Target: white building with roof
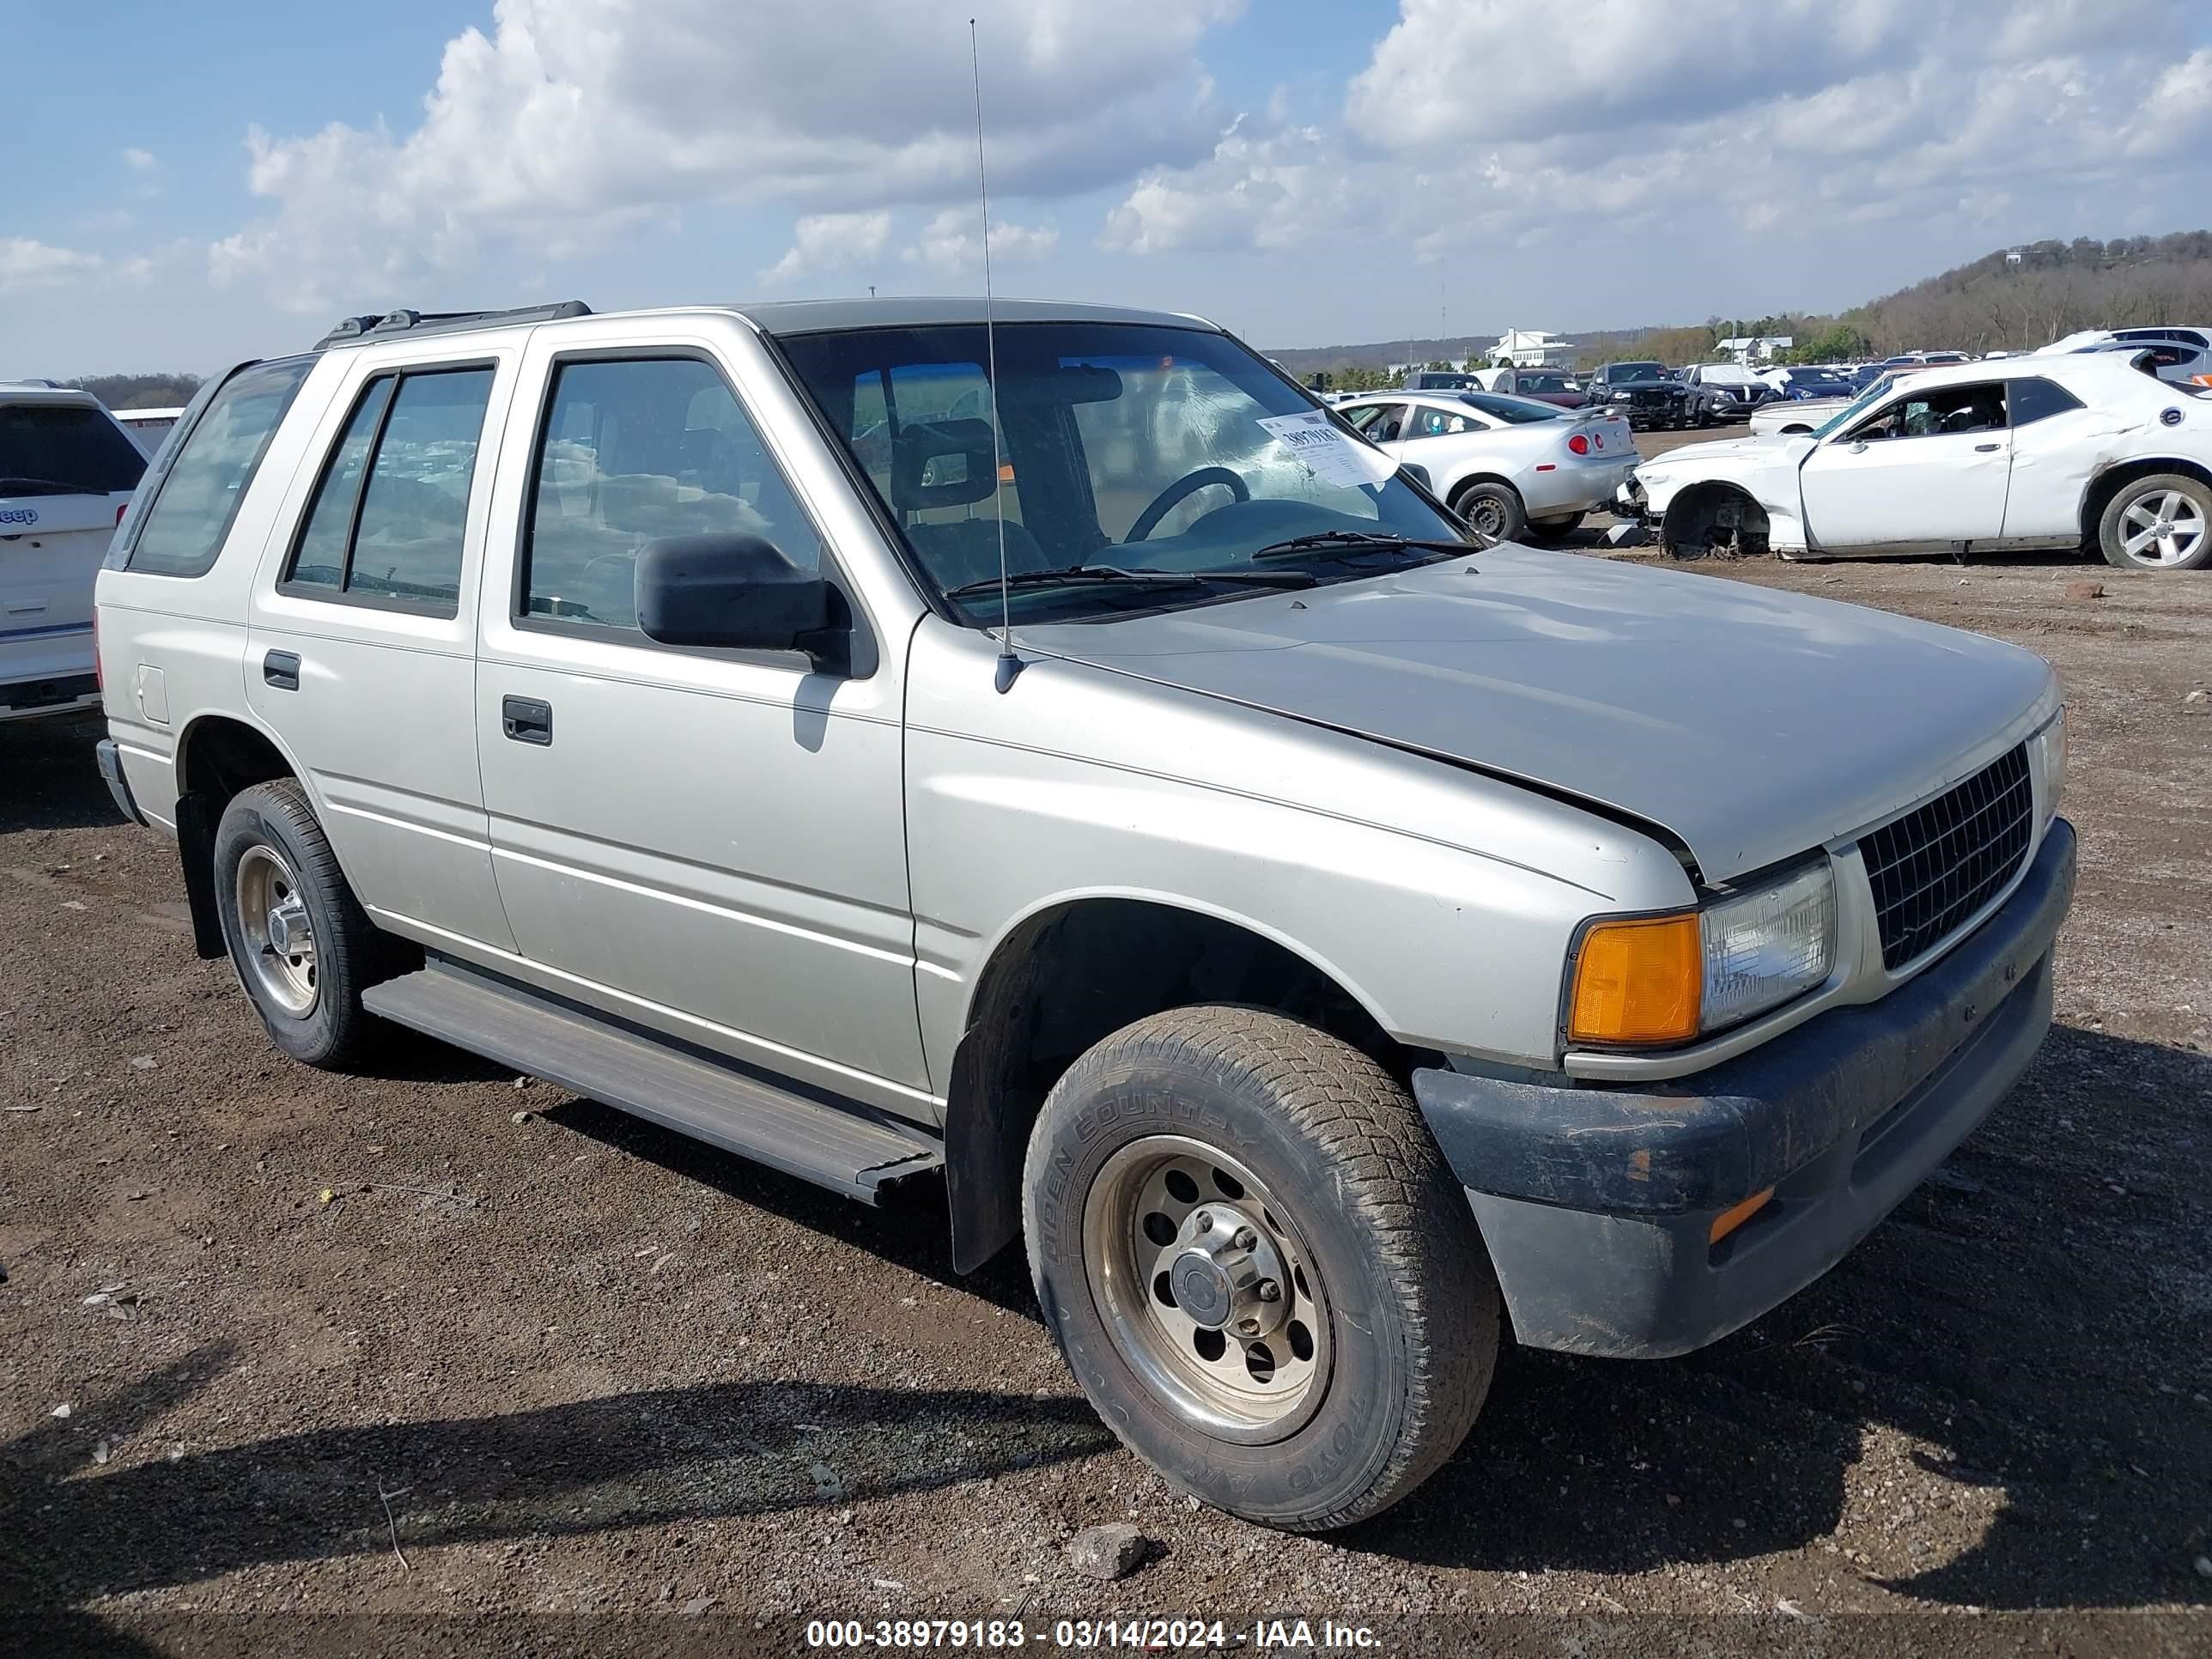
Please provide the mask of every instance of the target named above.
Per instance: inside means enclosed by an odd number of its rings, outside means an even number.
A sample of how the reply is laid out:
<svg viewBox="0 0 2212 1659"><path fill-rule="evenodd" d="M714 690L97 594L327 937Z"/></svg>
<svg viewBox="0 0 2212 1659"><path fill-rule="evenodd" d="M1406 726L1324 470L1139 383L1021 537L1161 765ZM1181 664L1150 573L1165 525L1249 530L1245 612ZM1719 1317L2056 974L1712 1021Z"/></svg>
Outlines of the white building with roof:
<svg viewBox="0 0 2212 1659"><path fill-rule="evenodd" d="M1572 366L1578 349L1574 342L1544 331L1511 329L1503 333L1487 354L1491 367L1540 368L1562 368Z"/></svg>

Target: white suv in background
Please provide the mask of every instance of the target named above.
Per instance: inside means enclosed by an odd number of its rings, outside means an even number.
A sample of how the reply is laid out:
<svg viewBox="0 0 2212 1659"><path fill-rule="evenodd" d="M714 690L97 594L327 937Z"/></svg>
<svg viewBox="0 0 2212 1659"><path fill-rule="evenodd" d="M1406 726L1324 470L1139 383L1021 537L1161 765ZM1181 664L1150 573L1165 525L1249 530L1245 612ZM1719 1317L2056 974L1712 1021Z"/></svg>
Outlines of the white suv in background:
<svg viewBox="0 0 2212 1659"><path fill-rule="evenodd" d="M39 385L0 383L0 720L70 711L98 703L93 635L94 584L107 545L147 464L145 454L95 398L84 391Z"/></svg>

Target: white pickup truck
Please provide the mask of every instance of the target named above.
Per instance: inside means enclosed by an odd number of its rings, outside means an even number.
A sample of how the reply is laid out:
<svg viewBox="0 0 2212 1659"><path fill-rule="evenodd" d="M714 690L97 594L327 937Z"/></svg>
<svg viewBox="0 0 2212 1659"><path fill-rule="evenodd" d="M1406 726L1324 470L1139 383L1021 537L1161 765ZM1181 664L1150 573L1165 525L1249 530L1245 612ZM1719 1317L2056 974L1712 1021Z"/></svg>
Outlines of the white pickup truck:
<svg viewBox="0 0 2212 1659"><path fill-rule="evenodd" d="M113 532L146 465L146 455L92 395L81 390L39 385L0 384L0 720L65 712L98 703L93 633L94 584Z"/></svg>

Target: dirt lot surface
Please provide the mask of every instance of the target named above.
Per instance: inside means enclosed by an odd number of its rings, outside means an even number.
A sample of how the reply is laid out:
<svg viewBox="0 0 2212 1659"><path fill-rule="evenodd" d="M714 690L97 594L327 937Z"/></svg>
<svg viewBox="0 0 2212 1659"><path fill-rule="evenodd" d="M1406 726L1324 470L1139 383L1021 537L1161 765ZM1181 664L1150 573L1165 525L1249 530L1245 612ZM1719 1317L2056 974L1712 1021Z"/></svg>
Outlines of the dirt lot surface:
<svg viewBox="0 0 2212 1659"><path fill-rule="evenodd" d="M1513 1354L1470 1441L1442 1475L1379 1521L1330 1540L1284 1538L1195 1509L1123 1452L1089 1412L1042 1331L1016 1255L965 1280L951 1273L941 1201L924 1192L872 1212L424 1042L400 1041L376 1076L330 1078L283 1060L260 1036L227 966L192 957L172 844L118 822L93 769L88 724L0 726L0 1600L46 1649L227 1652L320 1630L336 1647L486 1651L494 1615L507 1651L623 1651L709 1632L717 1652L804 1646L793 1619L939 1613L1048 1621L1122 1613L1375 1622L1400 1652L1492 1648L1894 1650L2205 1651L2212 1629L2212 581L2052 562L1700 568L1711 574L1887 607L2026 643L2060 668L2070 705L2081 885L2057 969L2059 1026L2014 1098L1839 1269L1750 1328L1694 1358L1643 1364ZM1127 1518L1153 1540L1147 1565L1115 1585L1078 1577L1065 1554L1074 1529Z"/></svg>

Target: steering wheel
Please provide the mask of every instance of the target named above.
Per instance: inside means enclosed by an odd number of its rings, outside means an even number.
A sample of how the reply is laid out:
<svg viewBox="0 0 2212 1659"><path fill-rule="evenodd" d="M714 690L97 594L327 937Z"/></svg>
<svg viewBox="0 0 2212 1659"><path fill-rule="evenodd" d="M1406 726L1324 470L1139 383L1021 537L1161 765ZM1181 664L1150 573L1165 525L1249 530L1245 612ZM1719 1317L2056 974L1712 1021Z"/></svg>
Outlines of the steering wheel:
<svg viewBox="0 0 2212 1659"><path fill-rule="evenodd" d="M1124 538L1125 544L1145 540L1172 509L1198 490L1215 484L1227 488L1237 502L1249 501L1250 492L1241 475L1224 466L1211 465L1195 470L1165 488L1133 522Z"/></svg>

